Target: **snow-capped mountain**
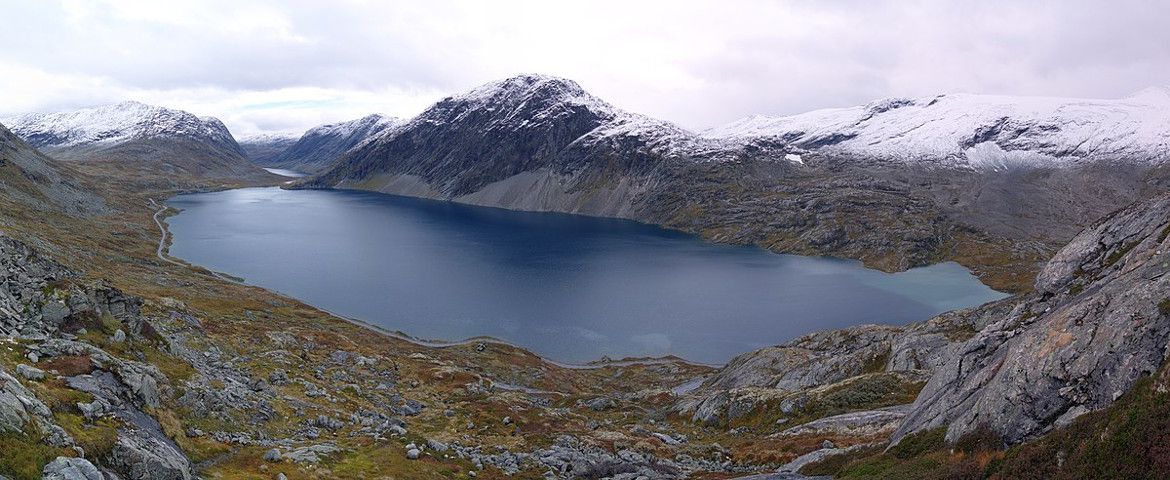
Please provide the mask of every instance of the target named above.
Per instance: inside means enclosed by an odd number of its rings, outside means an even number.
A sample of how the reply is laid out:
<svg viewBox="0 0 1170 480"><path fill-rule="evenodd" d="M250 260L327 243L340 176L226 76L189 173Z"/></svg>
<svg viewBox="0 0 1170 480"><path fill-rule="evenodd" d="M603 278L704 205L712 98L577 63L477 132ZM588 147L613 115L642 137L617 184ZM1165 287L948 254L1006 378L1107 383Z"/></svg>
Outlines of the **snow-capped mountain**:
<svg viewBox="0 0 1170 480"><path fill-rule="evenodd" d="M863 106L821 110L785 117L756 116L702 132L706 137L745 143L761 139L785 142L794 146L827 154L838 153L886 160L923 161L997 169L1023 164L1059 166L1085 161L1117 160L1162 163L1170 159L1170 89L1153 88L1125 98L1110 100L958 94L909 99L905 98L880 100Z"/></svg>
<svg viewBox="0 0 1170 480"><path fill-rule="evenodd" d="M347 151L397 125L403 123L400 119L379 114L373 114L362 118L349 121L318 126L307 131L277 154L266 160L257 158L252 158L256 163L268 167L280 168L310 173L314 173L325 169L335 160Z"/></svg>
<svg viewBox="0 0 1170 480"><path fill-rule="evenodd" d="M423 178L434 189L446 195L469 194L491 182L500 181L520 173L542 171L536 175L580 173L603 164L592 165L592 161L602 156L614 157L618 163L634 169L647 169L653 160L715 149L721 142L702 137L671 123L624 111L588 93L572 80L542 75L521 75L486 84L462 94L443 99L409 121L388 130L353 149L331 169L323 173L322 183L352 181L383 173Z"/></svg>
<svg viewBox="0 0 1170 480"><path fill-rule="evenodd" d="M13 132L30 144L60 160L75 163L88 173L165 188L183 188L210 185L237 185L271 181L273 176L244 159L245 153L221 121L210 117L200 117L184 111L149 105L132 101L67 112L23 114L6 119Z"/></svg>
<svg viewBox="0 0 1170 480"><path fill-rule="evenodd" d="M290 133L264 133L237 137L237 141L249 160L260 165L266 165L295 143L300 138L300 134Z"/></svg>
<svg viewBox="0 0 1170 480"><path fill-rule="evenodd" d="M118 103L66 112L48 113L29 113L0 120L9 125L11 130L37 148L48 151L81 147L106 147L135 140L163 137L198 140L243 156L242 151L228 130L220 120L212 117L200 117L184 111L149 105L133 101Z"/></svg>

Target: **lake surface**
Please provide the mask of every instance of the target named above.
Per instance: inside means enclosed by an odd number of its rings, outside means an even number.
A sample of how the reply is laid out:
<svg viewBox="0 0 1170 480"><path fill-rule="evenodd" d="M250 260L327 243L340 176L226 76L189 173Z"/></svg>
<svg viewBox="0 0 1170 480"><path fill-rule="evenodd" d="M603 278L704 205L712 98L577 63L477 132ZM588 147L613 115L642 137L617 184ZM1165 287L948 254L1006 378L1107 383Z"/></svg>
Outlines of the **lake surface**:
<svg viewBox="0 0 1170 480"><path fill-rule="evenodd" d="M859 262L775 254L753 247L714 245L685 234L629 221L558 214L519 212L355 191L287 191L276 188L250 188L176 196L167 203L183 211L168 220L173 237L172 255L300 299L323 309L423 338L457 340L483 334L507 340L556 360L578 362L601 358L674 354L696 361L721 364L737 354L790 340L808 332L866 323L900 324L929 318L944 311L981 304L1005 296L985 286L960 265L949 263L892 274L862 268Z"/></svg>

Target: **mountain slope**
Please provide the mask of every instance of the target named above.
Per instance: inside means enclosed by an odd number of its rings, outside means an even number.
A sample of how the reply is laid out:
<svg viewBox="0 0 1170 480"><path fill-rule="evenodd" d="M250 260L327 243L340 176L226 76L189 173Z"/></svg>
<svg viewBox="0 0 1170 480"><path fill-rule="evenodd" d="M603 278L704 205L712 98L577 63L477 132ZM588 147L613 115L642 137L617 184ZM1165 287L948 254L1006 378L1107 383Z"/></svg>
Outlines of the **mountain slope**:
<svg viewBox="0 0 1170 480"><path fill-rule="evenodd" d="M707 136L732 141L775 139L809 150L857 155L888 160L948 163L979 169L1004 170L1023 164L1068 165L1087 160L1109 160L1164 164L1170 157L1170 90L1154 88L1123 99L1106 100L980 95L943 95L915 99L903 98L887 99L856 107L822 110L786 117L753 117L702 132Z"/></svg>
<svg viewBox="0 0 1170 480"><path fill-rule="evenodd" d="M209 184L238 184L270 181L272 176L246 161L244 152L221 122L213 118L201 118L186 112L134 102L125 102L69 112L24 114L7 119L13 132L34 146L64 161L71 162L87 173L109 177L121 177L155 186L169 185L179 187Z"/></svg>
<svg viewBox="0 0 1170 480"><path fill-rule="evenodd" d="M54 209L68 213L84 215L100 213L105 211L104 200L81 186L74 171L34 149L2 125L0 125L0 189L5 199L36 210Z"/></svg>
<svg viewBox="0 0 1170 480"><path fill-rule="evenodd" d="M295 135L287 134L262 134L238 138L237 142L245 154L245 157L254 163L261 165L267 165L292 145L296 143L299 137Z"/></svg>
<svg viewBox="0 0 1170 480"><path fill-rule="evenodd" d="M358 186L369 189L523 209L568 211L598 215L635 216L634 198L647 187L647 175L659 166L659 161L705 142L685 130L664 122L624 112L591 95L572 81L540 75L524 75L484 85L467 93L442 100L413 119L350 151L333 167L311 183L317 186Z"/></svg>
<svg viewBox="0 0 1170 480"><path fill-rule="evenodd" d="M355 120L318 126L305 132L300 138L292 142L279 153L268 159L252 159L257 163L266 167L279 168L308 173L314 173L324 170L347 151L364 142L401 123L400 119L374 114Z"/></svg>

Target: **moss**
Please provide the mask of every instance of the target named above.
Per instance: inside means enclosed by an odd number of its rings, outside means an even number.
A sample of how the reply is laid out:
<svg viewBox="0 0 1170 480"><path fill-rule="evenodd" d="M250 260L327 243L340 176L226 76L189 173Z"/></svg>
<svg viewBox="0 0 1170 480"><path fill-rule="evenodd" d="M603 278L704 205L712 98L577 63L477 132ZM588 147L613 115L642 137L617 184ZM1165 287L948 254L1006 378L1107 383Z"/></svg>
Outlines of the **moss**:
<svg viewBox="0 0 1170 480"><path fill-rule="evenodd" d="M3 433L0 437L0 476L6 476L14 480L30 479L40 479L45 465L57 457L69 454L63 449L47 446L42 441L39 434Z"/></svg>
<svg viewBox="0 0 1170 480"><path fill-rule="evenodd" d="M1130 244L1122 246L1110 254L1106 259L1105 266L1110 266L1121 260L1124 256L1137 246L1139 242L1134 242Z"/></svg>
<svg viewBox="0 0 1170 480"><path fill-rule="evenodd" d="M1069 295L1073 295L1074 296L1078 295L1083 292L1084 288L1080 283L1075 283L1069 287L1068 291Z"/></svg>
<svg viewBox="0 0 1170 480"><path fill-rule="evenodd" d="M1161 232L1157 240L1159 244L1163 242L1168 237L1170 237L1170 224L1168 224Z"/></svg>
<svg viewBox="0 0 1170 480"><path fill-rule="evenodd" d="M1159 302L1158 307L1160 314L1164 315L1170 315L1170 298L1164 298Z"/></svg>
<svg viewBox="0 0 1170 480"><path fill-rule="evenodd" d="M90 457L101 457L109 453L117 441L118 435L117 429L120 422L111 418L102 418L89 425L82 416L77 414L59 412L54 414L55 421L69 433Z"/></svg>

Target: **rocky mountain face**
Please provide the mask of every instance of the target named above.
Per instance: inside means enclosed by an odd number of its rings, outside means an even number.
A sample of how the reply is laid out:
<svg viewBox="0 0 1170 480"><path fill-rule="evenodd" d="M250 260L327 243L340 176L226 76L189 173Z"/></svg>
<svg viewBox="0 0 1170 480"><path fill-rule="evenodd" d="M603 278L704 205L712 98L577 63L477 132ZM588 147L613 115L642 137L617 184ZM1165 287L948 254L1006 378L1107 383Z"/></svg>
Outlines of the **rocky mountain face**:
<svg viewBox="0 0 1170 480"><path fill-rule="evenodd" d="M0 125L0 186L5 200L15 202L34 211L56 210L76 215L88 215L104 212L106 208L103 199L82 187L75 171L34 149L2 125Z"/></svg>
<svg viewBox="0 0 1170 480"><path fill-rule="evenodd" d="M268 173L246 161L244 152L224 125L217 118L201 118L186 112L134 102L124 102L69 112L25 114L4 119L14 133L33 146L63 161L76 163L80 169L92 170L98 164L113 167L103 173L153 179L154 183L182 185L191 180L208 180L226 182L262 181L270 178Z"/></svg>
<svg viewBox="0 0 1170 480"><path fill-rule="evenodd" d="M351 149L375 137L401 123L399 119L378 114L374 114L358 119L339 123L322 125L309 130L278 153L267 159L253 158L256 163L266 167L286 169L306 173L315 173L325 170L336 160Z"/></svg>
<svg viewBox="0 0 1170 480"><path fill-rule="evenodd" d="M1111 215L1089 227L1051 259L1037 278L1035 292L1015 302L1014 308L950 351L945 362L937 368L894 438L895 442L910 432L947 425L947 439L954 441L980 427L987 427L1011 443L1028 440L1091 411L1105 407L1129 390L1139 378L1157 373L1167 360L1170 337L1170 196L1162 196Z"/></svg>
<svg viewBox="0 0 1170 480"><path fill-rule="evenodd" d="M291 146L296 143L299 137L295 135L285 134L263 134L237 138L237 142L249 160L259 165L266 166L283 152Z"/></svg>
<svg viewBox="0 0 1170 480"><path fill-rule="evenodd" d="M335 165L301 184L311 188L354 188L507 208L629 218L697 233L715 241L760 245L777 250L858 258L872 266L894 270L956 258L999 288L1026 290L1038 259L1049 255L1091 221L1112 210L1170 188L1165 116L1161 96L1148 94L1115 101L958 96L880 102L867 106L782 119L754 119L700 133L618 109L589 94L573 81L538 75L526 75L492 83L439 102L415 118L347 152Z"/></svg>

